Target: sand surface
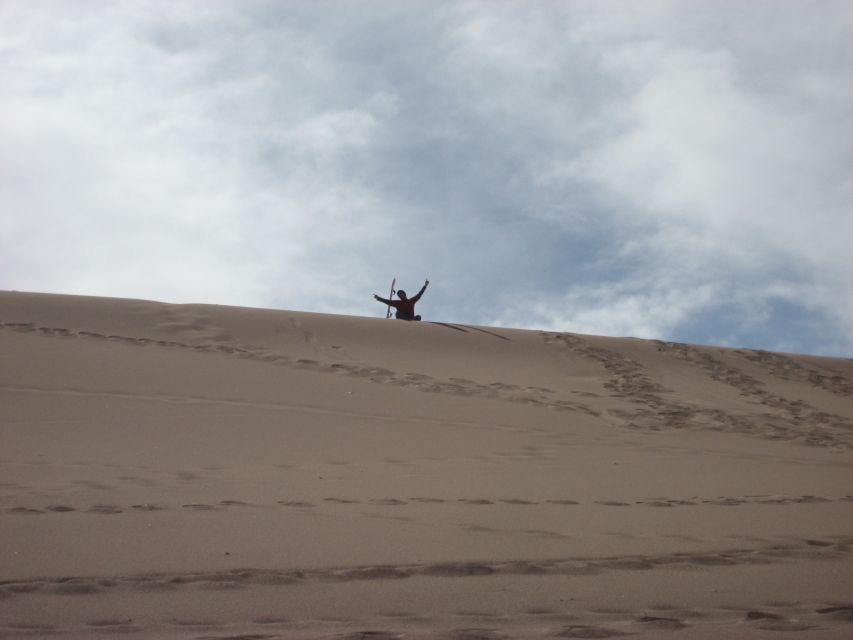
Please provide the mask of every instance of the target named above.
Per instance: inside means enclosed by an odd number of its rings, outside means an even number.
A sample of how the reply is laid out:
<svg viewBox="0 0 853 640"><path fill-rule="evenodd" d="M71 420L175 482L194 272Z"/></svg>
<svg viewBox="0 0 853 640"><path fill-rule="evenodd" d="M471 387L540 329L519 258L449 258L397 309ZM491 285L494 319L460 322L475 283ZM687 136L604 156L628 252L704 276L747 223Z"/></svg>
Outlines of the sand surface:
<svg viewBox="0 0 853 640"><path fill-rule="evenodd" d="M630 339L203 305L171 305L147 301L0 292L0 637L306 638L662 638L851 638L853 632L853 361Z"/></svg>

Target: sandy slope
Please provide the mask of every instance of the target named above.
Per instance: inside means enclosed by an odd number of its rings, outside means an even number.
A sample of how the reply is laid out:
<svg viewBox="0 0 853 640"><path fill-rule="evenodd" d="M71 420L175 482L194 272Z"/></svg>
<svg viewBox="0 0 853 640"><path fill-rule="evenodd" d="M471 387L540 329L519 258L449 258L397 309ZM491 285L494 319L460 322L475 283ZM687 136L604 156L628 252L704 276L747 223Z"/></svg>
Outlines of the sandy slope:
<svg viewBox="0 0 853 640"><path fill-rule="evenodd" d="M849 638L853 633L853 361L625 339L239 308L0 292L0 637L104 637L132 631L136 637L435 638L568 637Z"/></svg>

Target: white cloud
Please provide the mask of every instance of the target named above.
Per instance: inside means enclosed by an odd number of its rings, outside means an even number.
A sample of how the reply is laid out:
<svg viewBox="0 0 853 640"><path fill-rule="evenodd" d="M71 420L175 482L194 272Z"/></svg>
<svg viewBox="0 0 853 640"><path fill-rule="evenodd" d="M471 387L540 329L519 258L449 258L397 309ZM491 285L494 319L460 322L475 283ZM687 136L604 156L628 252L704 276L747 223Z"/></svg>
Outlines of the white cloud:
<svg viewBox="0 0 853 640"><path fill-rule="evenodd" d="M658 338L666 335L697 311L713 303L720 292L708 284L688 292L676 289L659 289L654 285L643 287L633 287L619 284L585 287L560 296L538 297L537 301L527 301L526 321L530 322L531 315L536 326L542 329L599 335L631 336L641 338ZM520 320L511 316L497 319L494 323L514 327Z"/></svg>
<svg viewBox="0 0 853 640"><path fill-rule="evenodd" d="M759 51L751 52L719 31L713 45L683 40L684 24L702 22L702 11L674 29L649 30L647 22L629 23L606 13L577 31L589 47L600 52L601 71L623 88L607 105L608 130L578 153L567 149L543 175L544 184L589 182L599 185L622 206L609 208L607 216L614 227L645 225L647 230L614 251L621 260L632 255L650 281L639 287L620 279L603 288L599 282L571 285L567 298L533 305L539 317L556 318L574 330L590 330L596 326L638 335L667 335L714 304L713 297L695 295L697 288L748 290L740 296L747 317L749 305L776 298L779 278L791 278L799 297L785 298L812 311L848 318L840 323L851 346L853 322L843 301L853 295L853 259L846 238L853 237L852 194L849 170L853 147L839 104L853 105L853 87L836 75L828 82L823 69L804 65L785 79L790 85L768 92L761 75L745 76L744 68L766 54L760 47L781 45L771 37L778 17L756 14L738 25L741 39L760 41ZM673 290L661 287L673 272L690 273ZM663 318L653 310L670 305L673 299L689 301ZM679 11L644 11L644 18L654 17L664 23ZM825 298L815 280L836 294ZM620 291L614 304L602 292ZM850 71L850 49L843 53Z"/></svg>

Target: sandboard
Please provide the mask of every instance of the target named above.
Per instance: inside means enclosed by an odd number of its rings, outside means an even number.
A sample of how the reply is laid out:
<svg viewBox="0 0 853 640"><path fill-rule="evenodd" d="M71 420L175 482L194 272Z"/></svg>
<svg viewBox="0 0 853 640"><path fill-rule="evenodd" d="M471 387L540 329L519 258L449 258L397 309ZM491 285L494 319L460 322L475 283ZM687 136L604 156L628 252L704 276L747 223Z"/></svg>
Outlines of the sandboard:
<svg viewBox="0 0 853 640"><path fill-rule="evenodd" d="M388 299L391 300L395 292L396 277L393 277L390 292ZM386 315L386 319L391 318L391 307L392 306L388 305Z"/></svg>

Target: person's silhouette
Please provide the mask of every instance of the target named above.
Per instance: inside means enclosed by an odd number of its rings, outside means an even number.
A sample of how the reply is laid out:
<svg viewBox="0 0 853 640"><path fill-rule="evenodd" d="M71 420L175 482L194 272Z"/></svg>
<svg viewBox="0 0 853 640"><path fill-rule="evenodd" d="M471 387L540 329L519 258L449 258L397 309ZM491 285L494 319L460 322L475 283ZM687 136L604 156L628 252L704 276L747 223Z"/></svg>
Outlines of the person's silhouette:
<svg viewBox="0 0 853 640"><path fill-rule="evenodd" d="M429 284L429 280L426 280L424 285L418 293L410 299L403 290L398 290L397 293L399 300L391 300L383 298L374 293L374 298L381 303L392 306L396 309L395 318L403 320L413 320L417 321L421 320L421 316L414 313L415 309L415 304L421 297Z"/></svg>

